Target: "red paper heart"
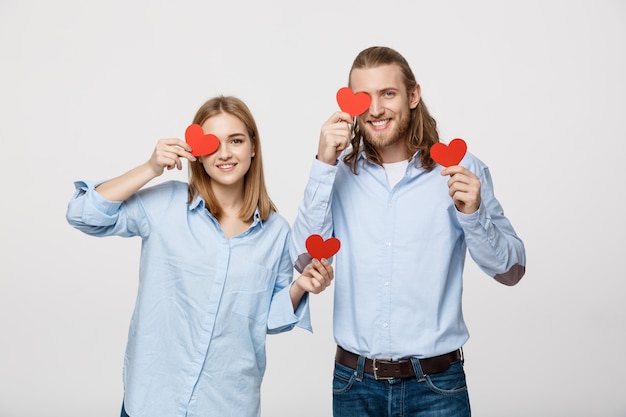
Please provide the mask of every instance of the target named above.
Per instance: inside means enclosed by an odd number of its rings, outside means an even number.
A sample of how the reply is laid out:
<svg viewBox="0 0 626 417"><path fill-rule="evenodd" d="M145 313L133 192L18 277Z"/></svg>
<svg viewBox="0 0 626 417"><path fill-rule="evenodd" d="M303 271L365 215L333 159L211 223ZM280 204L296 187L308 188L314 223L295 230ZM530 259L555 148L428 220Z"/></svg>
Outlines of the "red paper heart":
<svg viewBox="0 0 626 417"><path fill-rule="evenodd" d="M186 142L191 146L192 150L191 154L195 156L205 156L213 153L219 148L219 140L214 134L205 134L201 126L197 124L192 124L186 129L185 136Z"/></svg>
<svg viewBox="0 0 626 417"><path fill-rule="evenodd" d="M442 143L437 143L432 146L430 152L432 159L436 162L445 167L456 165L458 165L465 155L467 150L467 146L464 140L459 138L454 138L447 146Z"/></svg>
<svg viewBox="0 0 626 417"><path fill-rule="evenodd" d="M309 254L312 258L320 260L324 258L330 258L338 252L340 248L340 241L336 238L331 238L324 240L319 234L314 234L309 236L306 240L306 247Z"/></svg>
<svg viewBox="0 0 626 417"><path fill-rule="evenodd" d="M370 107L371 102L371 98L368 93L361 92L354 94L352 90L348 87L343 87L338 90L336 97L338 103L341 110L348 113L353 117L360 115Z"/></svg>

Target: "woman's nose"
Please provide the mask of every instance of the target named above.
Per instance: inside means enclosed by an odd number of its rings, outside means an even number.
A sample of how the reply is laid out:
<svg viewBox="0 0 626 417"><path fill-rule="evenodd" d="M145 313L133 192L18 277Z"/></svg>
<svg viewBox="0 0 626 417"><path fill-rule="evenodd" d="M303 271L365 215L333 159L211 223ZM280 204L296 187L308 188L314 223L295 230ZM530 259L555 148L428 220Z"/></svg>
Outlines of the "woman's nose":
<svg viewBox="0 0 626 417"><path fill-rule="evenodd" d="M230 148L227 143L220 143L220 144L217 151L217 156L222 159L228 159L230 156Z"/></svg>

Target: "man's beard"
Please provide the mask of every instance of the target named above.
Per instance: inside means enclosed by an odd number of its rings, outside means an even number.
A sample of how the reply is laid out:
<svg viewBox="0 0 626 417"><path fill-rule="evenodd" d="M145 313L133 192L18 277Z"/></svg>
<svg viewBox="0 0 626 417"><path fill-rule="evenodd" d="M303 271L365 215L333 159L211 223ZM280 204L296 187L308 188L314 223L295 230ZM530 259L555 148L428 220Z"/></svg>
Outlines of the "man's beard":
<svg viewBox="0 0 626 417"><path fill-rule="evenodd" d="M368 127L363 125L367 123L358 122L360 131L365 141L375 148L381 148L397 144L400 141L404 139L409 127L409 115L403 115L405 116L398 120L396 125L392 131L376 132L372 132Z"/></svg>

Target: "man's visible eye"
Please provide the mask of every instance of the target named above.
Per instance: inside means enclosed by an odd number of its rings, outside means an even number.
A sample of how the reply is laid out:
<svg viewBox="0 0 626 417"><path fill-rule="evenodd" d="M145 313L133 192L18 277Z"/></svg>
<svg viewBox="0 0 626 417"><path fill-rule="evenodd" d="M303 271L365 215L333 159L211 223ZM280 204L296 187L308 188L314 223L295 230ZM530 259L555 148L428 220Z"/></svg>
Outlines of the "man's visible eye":
<svg viewBox="0 0 626 417"><path fill-rule="evenodd" d="M394 92L396 91L388 90L383 93L383 96L387 98L391 98L395 97L396 93Z"/></svg>

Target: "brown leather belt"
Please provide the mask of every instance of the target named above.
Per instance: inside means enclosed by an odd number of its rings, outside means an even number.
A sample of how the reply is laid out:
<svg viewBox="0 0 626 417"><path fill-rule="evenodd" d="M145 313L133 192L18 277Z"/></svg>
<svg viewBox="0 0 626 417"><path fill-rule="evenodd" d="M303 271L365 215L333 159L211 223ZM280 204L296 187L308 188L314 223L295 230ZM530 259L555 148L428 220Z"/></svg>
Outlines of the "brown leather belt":
<svg viewBox="0 0 626 417"><path fill-rule="evenodd" d="M373 359L365 358L364 372L374 375L378 379L405 378L416 377L414 369L410 359L402 359L394 361L386 359ZM424 374L428 375L443 372L447 370L452 362L460 360L462 356L460 349L453 352L429 358L419 359L420 365ZM357 369L359 355L349 352L338 346L335 359L339 363L353 369Z"/></svg>

